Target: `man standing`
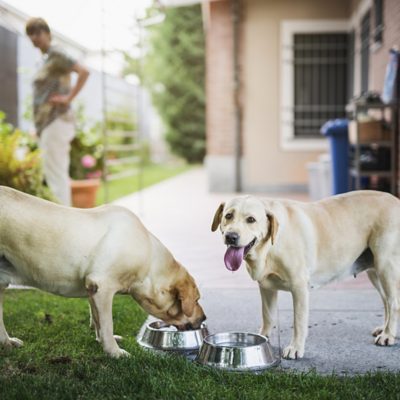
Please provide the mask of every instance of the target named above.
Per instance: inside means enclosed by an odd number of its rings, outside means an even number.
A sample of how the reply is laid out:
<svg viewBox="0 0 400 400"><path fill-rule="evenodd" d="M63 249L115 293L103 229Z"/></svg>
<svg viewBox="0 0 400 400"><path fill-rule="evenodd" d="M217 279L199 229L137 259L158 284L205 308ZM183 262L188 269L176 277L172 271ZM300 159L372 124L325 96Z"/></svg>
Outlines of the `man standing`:
<svg viewBox="0 0 400 400"><path fill-rule="evenodd" d="M41 18L31 18L26 25L26 33L34 46L40 50L43 56L43 61L33 80L33 102L34 120L43 159L44 176L49 187L60 202L65 205L71 205L71 194L69 178L70 150L70 143L75 135L75 125L70 103L80 91L88 78L89 71L60 49L51 44L52 39L50 29L46 21ZM78 77L75 85L71 88L71 72L77 73Z"/></svg>

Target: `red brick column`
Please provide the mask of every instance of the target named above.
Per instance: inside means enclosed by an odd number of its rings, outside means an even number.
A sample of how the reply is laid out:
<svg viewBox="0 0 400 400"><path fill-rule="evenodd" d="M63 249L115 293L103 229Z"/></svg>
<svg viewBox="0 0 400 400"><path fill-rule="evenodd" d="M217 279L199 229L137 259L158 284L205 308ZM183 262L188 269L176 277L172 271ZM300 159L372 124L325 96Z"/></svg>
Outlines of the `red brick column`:
<svg viewBox="0 0 400 400"><path fill-rule="evenodd" d="M373 30L375 26L375 19L374 10L372 6L371 25L372 29L371 46L371 77L370 75L371 90L375 90L382 94L387 63L389 59L389 50L394 46L400 49L400 0L384 0L383 21L384 24L383 39L382 45L378 48L373 48L376 46L373 41ZM398 157L400 150L399 145L400 141L397 140L397 159L399 163L400 156ZM397 139L399 139L399 129L397 129ZM400 180L398 177L398 187L400 187ZM400 170L400 166L398 163L398 171ZM399 128L399 119L397 125Z"/></svg>

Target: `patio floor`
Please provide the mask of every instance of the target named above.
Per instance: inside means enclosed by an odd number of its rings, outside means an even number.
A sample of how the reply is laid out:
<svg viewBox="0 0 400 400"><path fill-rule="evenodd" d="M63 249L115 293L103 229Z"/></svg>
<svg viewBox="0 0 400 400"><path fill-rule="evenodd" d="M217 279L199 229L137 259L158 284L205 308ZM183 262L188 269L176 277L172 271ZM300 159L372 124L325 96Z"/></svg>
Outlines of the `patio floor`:
<svg viewBox="0 0 400 400"><path fill-rule="evenodd" d="M212 233L210 228L214 213L220 203L229 199L236 194L209 194L207 188L207 179L205 170L198 168L115 202L132 210L140 217L149 230L162 241L195 278L202 294L202 303L208 318L208 326L211 332L232 331L244 331L257 332L261 323L261 307L257 284L251 280L244 267L233 273L225 269L223 258L225 249L219 232ZM351 278L342 282L335 283L311 293L310 306L309 336L306 345L305 358L296 362L283 360L281 368L297 371L308 371L312 368L323 374L329 374L334 371L341 374L353 374L379 370L400 371L400 344L390 348L381 348L374 345L370 333L374 327L382 323L383 309L379 296L364 274L360 274L356 279ZM292 307L290 293L279 292L279 330L275 328L270 340L276 347L280 341L282 348L288 344L292 329ZM308 196L304 194L286 194L279 197L288 197L308 201Z"/></svg>

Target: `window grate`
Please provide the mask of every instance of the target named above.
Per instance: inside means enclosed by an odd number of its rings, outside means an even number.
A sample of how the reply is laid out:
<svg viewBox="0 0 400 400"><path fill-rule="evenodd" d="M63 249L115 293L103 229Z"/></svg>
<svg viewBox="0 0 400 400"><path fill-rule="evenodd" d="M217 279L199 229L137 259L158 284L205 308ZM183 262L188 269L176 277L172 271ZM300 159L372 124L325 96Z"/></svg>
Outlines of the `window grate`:
<svg viewBox="0 0 400 400"><path fill-rule="evenodd" d="M363 18L361 22L361 30L360 34L361 44L361 93L364 93L368 91L369 67L370 46L369 42L370 38L370 11L368 11Z"/></svg>
<svg viewBox="0 0 400 400"><path fill-rule="evenodd" d="M329 119L345 117L345 107L348 97L348 79L349 47L350 42L348 33L303 33L294 35L293 61L294 65L294 135L298 138L311 138L320 137L320 126Z"/></svg>
<svg viewBox="0 0 400 400"><path fill-rule="evenodd" d="M347 71L348 77L347 83L348 81L347 90L347 100L349 100L353 97L354 91L354 82L355 50L355 32L354 30L349 33L349 41L348 62L348 67Z"/></svg>
<svg viewBox="0 0 400 400"><path fill-rule="evenodd" d="M374 35L374 39L375 43L382 43L383 39L383 31L384 27L383 14L383 0L374 0L374 10L375 18Z"/></svg>

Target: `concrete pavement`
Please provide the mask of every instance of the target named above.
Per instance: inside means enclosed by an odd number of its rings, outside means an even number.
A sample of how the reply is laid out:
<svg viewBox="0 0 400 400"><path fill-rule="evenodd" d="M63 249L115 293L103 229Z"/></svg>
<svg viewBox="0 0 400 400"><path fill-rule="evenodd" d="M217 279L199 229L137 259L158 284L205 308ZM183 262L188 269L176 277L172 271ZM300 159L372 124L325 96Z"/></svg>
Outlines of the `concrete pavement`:
<svg viewBox="0 0 400 400"><path fill-rule="evenodd" d="M220 203L234 196L236 194L208 194L206 176L203 169L196 169L119 200L114 203L127 207L136 213L150 231L158 237L185 266L196 280L202 294L201 302L208 317L207 322L210 332L233 331L257 332L261 323L261 307L257 284L251 280L243 265L235 274L226 270L223 260L225 249L219 232L212 233L210 228L214 213ZM357 374L372 371L400 371L400 344L387 348L375 347L370 331L383 322L383 307L379 296L364 274L360 274L356 279L352 278L342 282L333 284L311 292L310 305L309 336L307 340L305 358L298 361L283 360L281 366L284 370L303 371L315 370L319 373ZM280 341L282 348L288 344L292 329L292 307L291 296L287 293L279 292L279 336L278 323L271 337L272 344L277 347ZM307 195L285 195L281 197L289 197L307 201Z"/></svg>

